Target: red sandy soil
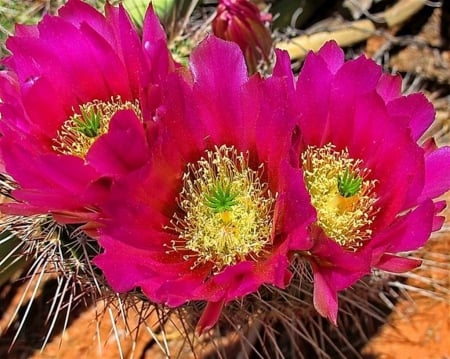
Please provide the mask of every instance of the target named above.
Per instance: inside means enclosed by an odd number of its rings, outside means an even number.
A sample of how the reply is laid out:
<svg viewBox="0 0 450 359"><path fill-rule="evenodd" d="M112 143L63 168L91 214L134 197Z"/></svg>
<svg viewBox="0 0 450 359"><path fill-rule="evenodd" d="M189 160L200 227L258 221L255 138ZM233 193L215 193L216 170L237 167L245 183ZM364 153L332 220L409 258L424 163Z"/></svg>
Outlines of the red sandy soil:
<svg viewBox="0 0 450 359"><path fill-rule="evenodd" d="M437 359L450 359L450 273L447 268L446 274L439 271L429 272L420 269L416 274L422 274L442 282L447 291L447 295L440 300L424 297L417 293L411 295L411 300L404 300L397 304L396 309L380 332L365 348L364 353L373 355L379 359L414 359L418 358ZM434 237L430 244L429 249L437 253L450 254L450 221L447 220L446 227ZM419 283L410 283L425 289L432 289ZM450 212L447 209L447 217Z"/></svg>

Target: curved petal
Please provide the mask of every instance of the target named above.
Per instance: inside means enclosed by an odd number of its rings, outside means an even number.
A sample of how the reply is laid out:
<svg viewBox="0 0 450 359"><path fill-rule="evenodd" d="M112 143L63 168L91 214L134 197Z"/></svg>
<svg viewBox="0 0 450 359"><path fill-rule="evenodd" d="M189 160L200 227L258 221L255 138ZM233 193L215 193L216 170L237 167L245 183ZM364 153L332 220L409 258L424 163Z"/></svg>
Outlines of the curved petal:
<svg viewBox="0 0 450 359"><path fill-rule="evenodd" d="M355 106L353 133L347 144L350 155L354 158L362 159L365 167L371 170L370 176L377 180L376 191L380 199L378 206L382 209L377 217L376 227L381 227L391 222L399 211L409 208L414 205L418 195L423 187L423 151L411 139L407 126L400 127L387 111L380 97L376 94L370 94L360 98ZM389 166L387 158L395 158L397 166ZM345 137L340 138L345 142ZM397 190L392 191L393 187Z"/></svg>
<svg viewBox="0 0 450 359"><path fill-rule="evenodd" d="M390 74L383 73L379 80L378 84L376 89L378 94L382 97L385 103L387 103L401 96L402 80L401 75L396 75L394 76Z"/></svg>
<svg viewBox="0 0 450 359"><path fill-rule="evenodd" d="M75 92L81 102L87 102L93 99L108 99L109 95L108 86L106 82L106 77L102 76L103 70L96 61L91 61L94 59L93 50L89 40L73 25L58 17L48 17L38 25L40 33L40 41L46 50L53 58L55 62L53 66L57 64L59 68L67 74ZM58 42L53 40L58 38ZM93 82L97 86L92 86Z"/></svg>
<svg viewBox="0 0 450 359"><path fill-rule="evenodd" d="M438 149L428 154L425 158L425 183L424 188L419 200L423 200L427 198L434 198L446 192L450 187L450 177L447 170L450 168L450 147L446 146Z"/></svg>
<svg viewBox="0 0 450 359"><path fill-rule="evenodd" d="M96 140L90 149L86 156L86 161L100 173L113 176L123 175L131 172L139 168L145 164L149 157L148 153L149 147L146 141L146 135L141 122L133 111L127 110L116 113L110 121L109 129L107 133Z"/></svg>
<svg viewBox="0 0 450 359"><path fill-rule="evenodd" d="M287 240L289 244L289 249L295 251L309 250L313 244L308 232L308 225L316 221L316 212L310 201L310 196L305 187L301 171L295 169L285 162L283 162L280 171L280 175L279 194L277 204L275 211L276 216L275 221L279 231L285 231L288 236Z"/></svg>
<svg viewBox="0 0 450 359"><path fill-rule="evenodd" d="M111 5L107 2L105 8L105 14L112 26L113 32L114 30L118 50L118 54L120 54L128 75L129 82L132 86L132 93L134 98L138 97L141 90L140 87L145 85L148 75L146 77L148 65L146 66L142 43L134 26L130 18L122 5L115 7Z"/></svg>
<svg viewBox="0 0 450 359"><path fill-rule="evenodd" d="M372 252L372 265L376 266L381 257L385 252L390 253L395 253L409 251L417 249L424 245L428 239L432 229L435 215L435 205L431 200L427 200L419 205L416 209L405 215L400 218L390 226L377 236L375 236L367 246L366 250Z"/></svg>
<svg viewBox="0 0 450 359"><path fill-rule="evenodd" d="M193 89L181 74L176 73L167 77L163 84L162 93L162 101L164 105L158 111L159 121L166 141L170 138L176 151L175 153L180 153L184 157L189 160L192 153L200 150L204 150L210 142L210 137L216 138L215 128L209 130L210 124L206 123L199 114L199 105L194 99ZM182 119L182 125L180 125L180 119Z"/></svg>
<svg viewBox="0 0 450 359"><path fill-rule="evenodd" d="M389 254L383 254L378 263L377 264L377 268L386 271L396 273L403 273L411 270L416 268L421 265L421 260L402 257L397 256Z"/></svg>
<svg viewBox="0 0 450 359"><path fill-rule="evenodd" d="M243 85L248 79L246 66L240 49L236 44L229 42L210 36L203 41L192 53L190 65L194 80L194 100L202 105L198 110L198 115L202 120L205 125L214 126L214 132L216 132L223 143L233 143L235 138L230 136L241 132L243 127L241 99L240 97ZM225 52L228 56L222 56ZM219 140L214 138L215 141Z"/></svg>
<svg viewBox="0 0 450 359"><path fill-rule="evenodd" d="M120 241L111 240L107 237L103 237L100 242L102 246L108 248L102 253L94 258L93 263L100 268L106 277L109 284L115 290L119 292L124 292L129 291L137 287L139 282L146 279L154 277L157 273L153 270L151 265L146 265L148 251L143 251L131 246L129 246Z"/></svg>
<svg viewBox="0 0 450 359"><path fill-rule="evenodd" d="M110 43L114 43L115 39L113 30L108 22L102 14L94 8L85 2L80 0L69 0L66 4L58 10L59 16L79 28L83 25L87 25L93 29Z"/></svg>
<svg viewBox="0 0 450 359"><path fill-rule="evenodd" d="M22 86L21 100L26 113L13 118L6 117L4 121L9 123L16 131L28 134L31 136L39 136L42 140L46 148L50 150L52 144L51 139L55 137L58 130L62 124L69 116L68 104L63 102L68 100L58 89L54 88L49 78L43 77L37 77L30 86ZM24 120L28 120L26 124L21 124Z"/></svg>
<svg viewBox="0 0 450 359"><path fill-rule="evenodd" d="M425 131L430 127L434 120L435 116L435 112L433 106L422 93L416 93L408 96L402 96L388 103L387 108L391 115L397 117L397 121L402 121L404 125L410 128L413 141L418 141Z"/></svg>
<svg viewBox="0 0 450 359"><path fill-rule="evenodd" d="M13 192L14 199L24 202L15 206L16 209L23 209L17 214L29 212L25 207L30 207L31 213L47 213L51 211L77 211L81 213L87 212L104 201L109 188L109 181L101 183L95 181L99 178L98 173L90 167L84 165L83 161L76 157L51 154L37 156L26 149L16 146L15 149L2 154L5 160L7 172L15 178L21 184L21 188L17 189ZM95 184L96 190L92 191L90 187ZM8 163L16 163L12 168Z"/></svg>
<svg viewBox="0 0 450 359"><path fill-rule="evenodd" d="M338 45L335 41L328 41L320 49L317 54L326 62L327 66L331 73L336 74L339 69L344 65L344 52Z"/></svg>
<svg viewBox="0 0 450 359"><path fill-rule="evenodd" d="M223 299L216 302L208 302L197 324L196 328L196 332L200 335L213 327L217 322L221 314L225 302Z"/></svg>
<svg viewBox="0 0 450 359"><path fill-rule="evenodd" d="M148 64L152 71L150 75L153 82L158 82L162 77L161 75L169 72L177 66L172 58L167 46L166 34L151 4L150 4L148 8L144 19L142 41L145 52L148 58Z"/></svg>
<svg viewBox="0 0 450 359"><path fill-rule="evenodd" d="M324 128L325 128L328 120L329 112L330 92L331 90L329 85L332 81L333 77L333 73L329 70L327 64L320 56L310 52L306 58L296 84L296 96L297 110L300 115L299 122L302 137L304 142L309 145L320 145Z"/></svg>
<svg viewBox="0 0 450 359"><path fill-rule="evenodd" d="M337 290L333 288L325 278L321 272L321 268L313 264L312 263L312 267L314 275L314 283L313 300L314 306L319 313L321 315L327 318L335 325L337 325L338 301L337 294Z"/></svg>
<svg viewBox="0 0 450 359"><path fill-rule="evenodd" d="M282 77L288 79L293 85L294 83L294 78L293 73L291 67L291 61L289 55L287 51L283 51L279 49L275 49L276 60L275 65L273 71L273 76L276 77Z"/></svg>

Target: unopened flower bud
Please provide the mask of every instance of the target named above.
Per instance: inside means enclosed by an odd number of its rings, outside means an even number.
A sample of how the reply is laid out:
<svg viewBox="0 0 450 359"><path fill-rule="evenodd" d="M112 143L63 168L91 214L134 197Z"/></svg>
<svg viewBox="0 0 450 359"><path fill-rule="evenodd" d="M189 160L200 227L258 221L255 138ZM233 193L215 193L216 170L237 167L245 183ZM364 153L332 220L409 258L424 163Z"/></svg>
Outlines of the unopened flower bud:
<svg viewBox="0 0 450 359"><path fill-rule="evenodd" d="M218 5L217 14L213 21L212 26L214 34L223 39L237 43L244 53L249 72L250 73L256 72L258 65L262 60L268 64L272 47L272 40L270 31L264 24L271 21L271 15L260 12L257 6L248 0L220 0Z"/></svg>

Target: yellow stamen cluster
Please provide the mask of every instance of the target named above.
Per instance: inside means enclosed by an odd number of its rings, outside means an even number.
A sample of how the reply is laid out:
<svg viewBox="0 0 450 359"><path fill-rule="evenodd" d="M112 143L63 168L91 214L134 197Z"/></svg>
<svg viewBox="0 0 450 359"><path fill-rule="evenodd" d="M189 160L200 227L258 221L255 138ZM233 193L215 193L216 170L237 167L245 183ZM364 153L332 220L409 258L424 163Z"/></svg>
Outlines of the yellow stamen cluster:
<svg viewBox="0 0 450 359"><path fill-rule="evenodd" d="M170 228L178 234L179 239L171 244L173 250L195 252L184 255L186 260L196 258L194 267L204 263L210 262L214 263L213 271L218 272L225 266L234 264L245 259L256 259L270 243L271 237L275 196L271 194L266 183L261 183L262 165L255 171L248 167L248 156L238 152L234 147L228 147L224 145L212 151L206 151L206 158L202 158L196 163L189 163L183 177L183 187L178 200L182 215L174 214Z"/></svg>
<svg viewBox="0 0 450 359"><path fill-rule="evenodd" d="M142 116L138 99L133 102L127 101L123 102L120 96L113 97L107 102L96 100L84 104L79 106L78 111L74 110L74 114L70 118L64 122L53 141L54 142L53 149L59 153L73 155L84 158L91 146L96 140L100 136L108 132L109 122L117 111L131 109L141 120Z"/></svg>
<svg viewBox="0 0 450 359"><path fill-rule="evenodd" d="M363 245L372 235L371 225L375 218L377 211L374 205L377 200L375 190L376 180L368 180L369 170L362 167L362 161L350 158L347 150L337 151L331 143L321 147L309 146L301 157L305 182L311 197L311 201L317 212L317 224L321 227L328 237L347 249L354 250ZM348 187L350 191L343 191L341 187L344 178Z"/></svg>

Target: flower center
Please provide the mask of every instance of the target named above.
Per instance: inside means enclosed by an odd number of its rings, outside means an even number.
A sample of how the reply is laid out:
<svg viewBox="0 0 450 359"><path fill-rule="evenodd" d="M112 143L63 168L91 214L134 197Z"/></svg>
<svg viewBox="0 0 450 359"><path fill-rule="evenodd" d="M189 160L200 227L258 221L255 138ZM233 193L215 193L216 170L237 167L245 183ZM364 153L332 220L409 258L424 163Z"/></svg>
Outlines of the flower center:
<svg viewBox="0 0 450 359"><path fill-rule="evenodd" d="M116 112L122 110L131 109L140 118L142 118L139 101L137 100L133 102L127 101L123 102L119 96L113 97L107 102L96 100L84 104L79 106L79 110L74 113L69 119L64 122L53 141L54 142L53 149L58 152L64 154L73 155L84 158L91 146L96 140L99 137L107 132L109 127L109 122Z"/></svg>
<svg viewBox="0 0 450 359"><path fill-rule="evenodd" d="M311 197L311 201L317 212L317 223L323 230L328 237L347 249L354 250L363 245L372 235L371 225L376 217L377 209L373 206L378 199L374 190L377 180L367 180L370 170L362 167L362 161L350 158L347 150L337 151L331 143L321 147L309 146L301 157L305 182Z"/></svg>
<svg viewBox="0 0 450 359"><path fill-rule="evenodd" d="M234 264L239 261L249 258L255 260L270 242L272 227L275 196L271 194L267 184L261 182L262 164L257 172L248 167L248 156L237 152L234 147L228 147L224 145L212 151L206 151L206 158L202 158L196 163L189 163L183 177L183 188L180 194L178 202L184 215L174 214L171 229L178 233L179 239L172 242L172 248L176 251L185 251L196 252L184 255L186 260L196 258L195 266L209 262L214 264L213 271L218 272L225 266Z"/></svg>

